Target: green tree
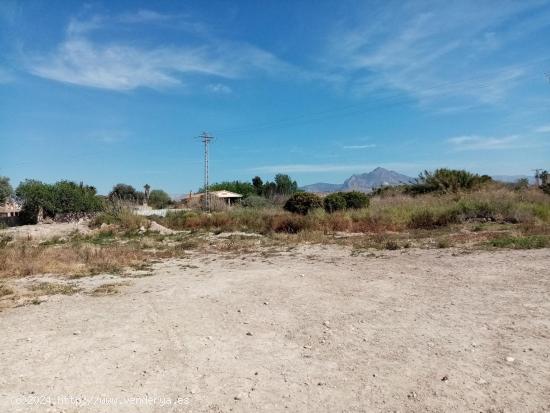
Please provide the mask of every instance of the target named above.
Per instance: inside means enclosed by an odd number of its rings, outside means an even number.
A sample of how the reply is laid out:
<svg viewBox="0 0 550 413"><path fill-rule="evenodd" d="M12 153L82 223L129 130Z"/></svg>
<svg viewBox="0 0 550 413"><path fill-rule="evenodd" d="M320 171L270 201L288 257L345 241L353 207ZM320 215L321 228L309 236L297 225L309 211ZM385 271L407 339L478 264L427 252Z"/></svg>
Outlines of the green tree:
<svg viewBox="0 0 550 413"><path fill-rule="evenodd" d="M238 180L236 181L226 181L213 184L209 186L209 191L216 191L225 190L243 195L243 198L256 193L256 188L249 182L243 182ZM201 188L199 192L204 192L204 188Z"/></svg>
<svg viewBox="0 0 550 413"><path fill-rule="evenodd" d="M331 213L341 210L344 210L346 207L346 200L342 194L343 193L333 193L326 196L323 201L323 205L326 212Z"/></svg>
<svg viewBox="0 0 550 413"><path fill-rule="evenodd" d="M23 200L23 208L21 213L22 221L26 223L36 223L36 222L40 208L46 215L53 216L55 213L55 205L52 186L41 182L37 180L25 180L19 184L16 190L16 195Z"/></svg>
<svg viewBox="0 0 550 413"><path fill-rule="evenodd" d="M144 187L144 194L145 200L148 204L149 200L150 190L151 188L149 184L145 184Z"/></svg>
<svg viewBox="0 0 550 413"><path fill-rule="evenodd" d="M277 174L274 179L275 181L277 194L284 195L290 195L298 191L298 187L297 182L292 180L289 175L283 174Z"/></svg>
<svg viewBox="0 0 550 413"><path fill-rule="evenodd" d="M132 202L138 202L143 199L144 195L136 190L133 186L121 183L115 185L112 190L109 194L109 199L114 200L120 200Z"/></svg>
<svg viewBox="0 0 550 413"><path fill-rule="evenodd" d="M26 180L17 187L16 193L23 201L22 217L24 222L31 223L35 223L41 209L46 216L54 217L56 213L93 212L101 210L103 206L102 201L96 194L96 190L94 187L85 185L83 183L77 184L70 181L60 181L52 185L35 180Z"/></svg>
<svg viewBox="0 0 550 413"><path fill-rule="evenodd" d="M317 208L321 208L323 205L322 201L320 197L312 193L303 192L299 192L292 195L287 201L284 206L284 209L290 212L297 213L304 215Z"/></svg>
<svg viewBox="0 0 550 413"><path fill-rule="evenodd" d="M252 179L252 184L254 187L257 195L261 195L263 190L263 182L261 178L262 177L256 176Z"/></svg>
<svg viewBox="0 0 550 413"><path fill-rule="evenodd" d="M92 212L99 211L102 207L101 199L97 197L95 188L82 183L78 184L70 181L60 181L49 187L49 189L52 193L52 197L54 209L54 213Z"/></svg>
<svg viewBox="0 0 550 413"><path fill-rule="evenodd" d="M9 197L13 195L13 189L10 183L10 179L8 177L0 176L0 204L4 203Z"/></svg>
<svg viewBox="0 0 550 413"><path fill-rule="evenodd" d="M161 209L165 208L171 204L172 200L170 196L163 190L155 189L150 192L148 204L155 209Z"/></svg>

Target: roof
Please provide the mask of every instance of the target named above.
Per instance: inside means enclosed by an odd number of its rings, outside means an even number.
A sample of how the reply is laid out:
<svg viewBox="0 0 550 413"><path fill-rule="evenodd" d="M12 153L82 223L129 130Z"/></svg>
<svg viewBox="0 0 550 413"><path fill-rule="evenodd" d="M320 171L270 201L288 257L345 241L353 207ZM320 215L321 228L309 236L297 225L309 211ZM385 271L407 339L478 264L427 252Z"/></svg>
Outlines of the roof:
<svg viewBox="0 0 550 413"><path fill-rule="evenodd" d="M243 195L229 191L225 190L222 190L218 191L212 191L211 193L218 197L219 198L241 198L244 196Z"/></svg>
<svg viewBox="0 0 550 413"><path fill-rule="evenodd" d="M210 191L209 193L219 198L241 198L244 196L243 195L229 191L225 190L221 190L219 191ZM181 200L188 200L191 198L199 198L203 196L204 196L204 191L200 193L188 194L182 197Z"/></svg>

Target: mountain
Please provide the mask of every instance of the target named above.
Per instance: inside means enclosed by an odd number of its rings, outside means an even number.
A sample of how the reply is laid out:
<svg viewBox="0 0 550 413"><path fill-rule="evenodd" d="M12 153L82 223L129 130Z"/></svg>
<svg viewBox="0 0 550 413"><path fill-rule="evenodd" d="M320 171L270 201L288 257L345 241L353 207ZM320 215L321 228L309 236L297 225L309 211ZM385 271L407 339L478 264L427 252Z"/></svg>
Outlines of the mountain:
<svg viewBox="0 0 550 413"><path fill-rule="evenodd" d="M414 178L409 177L405 175L379 167L370 172L351 176L351 177L345 180L343 184L318 183L304 186L302 189L308 192L326 192L349 191L356 190L354 191L369 192L376 188L383 186L392 186L406 183L413 182Z"/></svg>
<svg viewBox="0 0 550 413"><path fill-rule="evenodd" d="M491 177L497 181L508 183L514 183L518 181L520 179L528 179L528 180L530 184L534 184L536 179L532 176L522 175L495 175Z"/></svg>

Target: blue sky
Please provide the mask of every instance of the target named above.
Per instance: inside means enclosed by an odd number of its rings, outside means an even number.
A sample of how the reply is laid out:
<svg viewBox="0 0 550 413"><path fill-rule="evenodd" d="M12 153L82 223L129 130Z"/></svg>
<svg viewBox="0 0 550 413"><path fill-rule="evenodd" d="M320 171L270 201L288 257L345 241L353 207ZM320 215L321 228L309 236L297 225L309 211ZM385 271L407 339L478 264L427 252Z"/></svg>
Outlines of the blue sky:
<svg viewBox="0 0 550 413"><path fill-rule="evenodd" d="M424 169L451 167L492 174L531 174L531 169L550 166L550 1L235 1L109 1L101 2L4 0L0 1L0 175L10 176L14 184L28 177L50 182L64 178L94 184L103 194L119 181L141 187L146 183L176 195L197 189L202 183L202 146L194 137L206 129L217 137L211 148L211 181L248 179L257 174L268 180L277 172L288 173L302 184L343 181L348 176L381 166L414 176Z"/></svg>

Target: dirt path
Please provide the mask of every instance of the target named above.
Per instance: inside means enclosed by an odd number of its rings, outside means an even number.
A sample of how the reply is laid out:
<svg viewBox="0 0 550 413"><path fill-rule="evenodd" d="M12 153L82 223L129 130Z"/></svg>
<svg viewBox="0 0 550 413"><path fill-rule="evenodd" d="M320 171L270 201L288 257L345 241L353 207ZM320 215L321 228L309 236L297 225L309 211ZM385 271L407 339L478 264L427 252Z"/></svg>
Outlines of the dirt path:
<svg viewBox="0 0 550 413"><path fill-rule="evenodd" d="M351 412L537 412L550 411L550 250L460 253L449 250L411 250L357 255L344 248L310 246L279 254L223 257L212 255L156 264L152 277L136 278L116 296L93 297L88 295L53 296L45 303L6 310L0 314L0 411L5 412L224 412L228 411Z"/></svg>

